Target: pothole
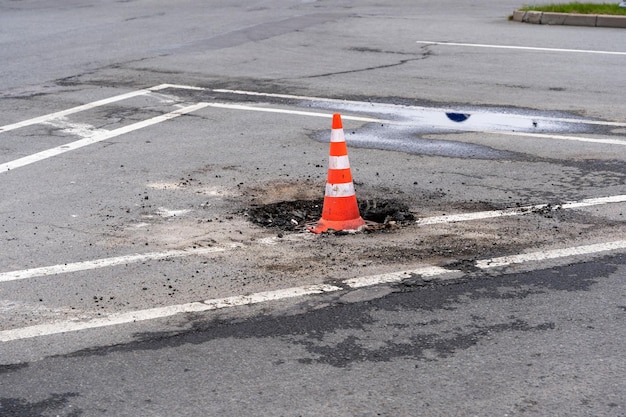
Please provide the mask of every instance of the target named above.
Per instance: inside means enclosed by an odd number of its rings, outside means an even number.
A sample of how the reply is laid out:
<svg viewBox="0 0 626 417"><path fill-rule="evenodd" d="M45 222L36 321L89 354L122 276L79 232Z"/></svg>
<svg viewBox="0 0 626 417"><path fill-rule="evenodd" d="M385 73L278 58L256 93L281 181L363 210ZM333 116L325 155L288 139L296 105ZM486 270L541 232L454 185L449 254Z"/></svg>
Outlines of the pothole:
<svg viewBox="0 0 626 417"><path fill-rule="evenodd" d="M323 199L315 200L302 200L284 201L275 203L253 206L244 211L244 215L253 223L264 227L273 228L284 231L296 231L303 230L307 227L315 225L321 216L323 207ZM409 224L415 220L415 216L410 211L407 205L397 200L389 199L367 199L358 202L361 217L367 221L373 223L372 231L397 227Z"/></svg>

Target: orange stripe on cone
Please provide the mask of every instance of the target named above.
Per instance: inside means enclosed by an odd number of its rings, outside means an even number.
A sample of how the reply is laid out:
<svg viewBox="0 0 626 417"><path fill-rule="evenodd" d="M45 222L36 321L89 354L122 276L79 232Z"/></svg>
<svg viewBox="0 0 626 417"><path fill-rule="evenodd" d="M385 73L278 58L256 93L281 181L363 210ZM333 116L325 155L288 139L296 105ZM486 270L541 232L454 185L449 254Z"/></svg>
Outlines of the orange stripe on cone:
<svg viewBox="0 0 626 417"><path fill-rule="evenodd" d="M365 222L360 215L357 202L348 159L347 148L340 114L333 114L329 159L328 179L326 185L322 216L318 222L317 226L309 229L312 233L322 233L331 229L336 231L347 230L357 230L365 226Z"/></svg>

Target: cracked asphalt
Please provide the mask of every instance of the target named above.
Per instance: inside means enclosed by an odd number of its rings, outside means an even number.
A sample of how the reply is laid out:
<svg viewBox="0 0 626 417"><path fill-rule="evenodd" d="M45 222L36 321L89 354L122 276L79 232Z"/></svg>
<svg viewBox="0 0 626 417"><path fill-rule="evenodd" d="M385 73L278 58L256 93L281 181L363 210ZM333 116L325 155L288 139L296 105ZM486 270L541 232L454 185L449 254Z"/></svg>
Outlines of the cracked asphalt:
<svg viewBox="0 0 626 417"><path fill-rule="evenodd" d="M626 107L623 100L626 33L618 29L519 25L506 19L521 4L511 1L439 2L286 0L183 2L147 1L35 0L0 4L0 284L0 416L327 416L625 416L626 260L623 245L593 253L582 249L624 240L626 184ZM342 113L357 197L366 210L394 206L368 233L311 235L302 232L320 208L327 170L331 114ZM277 290L328 288L273 300ZM488 44L549 48L525 51L476 47ZM537 257L492 268L483 265L518 256ZM378 285L351 286L349 282L382 277ZM490 215L469 220L445 220L479 213ZM432 266L435 276L417 272Z"/></svg>

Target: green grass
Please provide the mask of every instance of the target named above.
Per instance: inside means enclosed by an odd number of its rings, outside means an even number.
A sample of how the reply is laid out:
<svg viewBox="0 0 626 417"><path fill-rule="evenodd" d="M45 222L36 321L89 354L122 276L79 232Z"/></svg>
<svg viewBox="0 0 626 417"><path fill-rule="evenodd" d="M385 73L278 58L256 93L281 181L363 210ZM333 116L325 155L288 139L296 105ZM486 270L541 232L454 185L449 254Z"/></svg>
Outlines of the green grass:
<svg viewBox="0 0 626 417"><path fill-rule="evenodd" d="M617 15L626 15L626 8L618 7L619 1L617 0L613 3L583 3L577 2L558 4L541 5L535 6L524 5L520 10L565 13L590 14Z"/></svg>

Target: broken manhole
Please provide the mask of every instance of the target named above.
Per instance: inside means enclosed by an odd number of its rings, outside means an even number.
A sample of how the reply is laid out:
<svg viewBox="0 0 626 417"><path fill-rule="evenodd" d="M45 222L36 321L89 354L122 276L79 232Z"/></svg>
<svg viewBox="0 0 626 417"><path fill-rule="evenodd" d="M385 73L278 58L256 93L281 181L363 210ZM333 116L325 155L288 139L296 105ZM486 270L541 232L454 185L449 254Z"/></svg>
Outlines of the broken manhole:
<svg viewBox="0 0 626 417"><path fill-rule="evenodd" d="M323 202L322 198L317 200L303 200L287 201L250 207L244 213L252 223L265 227L273 228L283 231L299 231L315 225L322 215ZM375 200L369 199L358 202L361 217L372 225L368 231L394 228L411 223L415 218L406 205L396 200Z"/></svg>

